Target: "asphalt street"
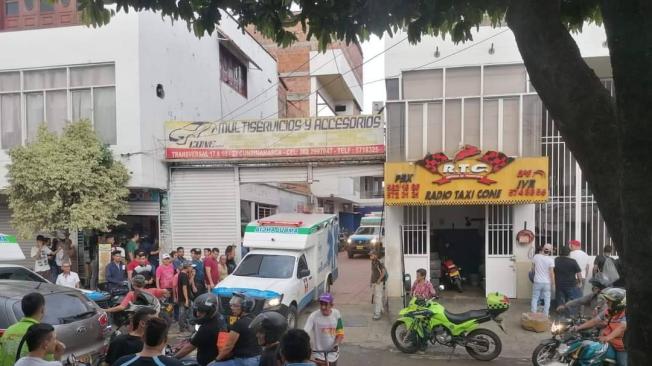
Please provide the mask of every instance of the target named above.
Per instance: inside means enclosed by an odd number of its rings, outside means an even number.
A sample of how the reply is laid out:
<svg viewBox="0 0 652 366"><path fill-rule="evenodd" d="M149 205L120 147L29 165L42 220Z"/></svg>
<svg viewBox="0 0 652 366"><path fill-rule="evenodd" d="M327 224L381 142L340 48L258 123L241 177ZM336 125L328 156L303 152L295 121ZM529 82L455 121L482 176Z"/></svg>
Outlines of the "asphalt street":
<svg viewBox="0 0 652 366"><path fill-rule="evenodd" d="M435 349L431 348L424 354L418 354L410 355L401 353L395 350L387 350L369 349L361 347L343 344L341 348L341 353L338 362L338 366L397 366L449 365L464 366L522 366L531 365L531 360L523 359L498 358L490 362L478 361L469 357L463 349L458 349L451 355L449 349L439 348Z"/></svg>

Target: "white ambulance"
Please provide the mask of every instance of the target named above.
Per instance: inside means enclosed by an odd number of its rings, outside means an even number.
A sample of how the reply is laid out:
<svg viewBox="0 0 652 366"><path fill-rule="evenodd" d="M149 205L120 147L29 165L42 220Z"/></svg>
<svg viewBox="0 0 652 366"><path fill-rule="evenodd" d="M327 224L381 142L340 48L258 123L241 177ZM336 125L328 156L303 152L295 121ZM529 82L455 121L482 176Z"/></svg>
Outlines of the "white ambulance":
<svg viewBox="0 0 652 366"><path fill-rule="evenodd" d="M234 293L242 293L256 299L255 312L281 305L287 306L288 323L292 327L296 326L297 314L324 292L328 292L338 275L337 258L337 241L339 237L339 223L336 215L322 214L277 214L250 223L246 228L242 246L248 251L233 273L217 285L213 291L219 298L223 308L228 307L228 301Z"/></svg>

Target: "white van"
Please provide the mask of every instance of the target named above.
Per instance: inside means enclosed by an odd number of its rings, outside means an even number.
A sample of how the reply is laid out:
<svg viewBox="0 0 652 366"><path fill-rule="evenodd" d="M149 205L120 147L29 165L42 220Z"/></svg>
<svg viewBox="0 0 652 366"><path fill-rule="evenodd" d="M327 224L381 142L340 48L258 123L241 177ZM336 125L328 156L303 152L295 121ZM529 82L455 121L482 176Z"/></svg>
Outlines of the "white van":
<svg viewBox="0 0 652 366"><path fill-rule="evenodd" d="M293 328L296 324L297 314L324 292L328 292L338 275L337 260L337 241L339 237L339 226L337 216L322 214L277 214L253 222L246 226L243 245L248 251L234 272L216 286L213 291L220 299L222 306L226 307L231 296L236 292L243 293L256 299L255 312L282 304L288 307L288 323Z"/></svg>

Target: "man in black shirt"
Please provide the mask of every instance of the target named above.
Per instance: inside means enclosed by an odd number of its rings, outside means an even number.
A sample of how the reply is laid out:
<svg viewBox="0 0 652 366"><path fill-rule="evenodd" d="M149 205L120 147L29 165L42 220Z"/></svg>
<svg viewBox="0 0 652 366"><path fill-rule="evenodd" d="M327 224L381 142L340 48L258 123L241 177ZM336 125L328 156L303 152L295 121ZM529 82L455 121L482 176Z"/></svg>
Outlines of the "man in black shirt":
<svg viewBox="0 0 652 366"><path fill-rule="evenodd" d="M255 330L258 343L263 349L260 361L259 366L279 366L281 363L279 349L279 345L280 339L287 330L287 319L279 313L274 311L265 311L255 317L249 327Z"/></svg>
<svg viewBox="0 0 652 366"><path fill-rule="evenodd" d="M161 355L166 345L168 330L168 325L166 321L160 318L152 318L147 321L145 325L143 350L140 353L124 356L118 359L113 365L118 366L184 366L181 362L175 359Z"/></svg>
<svg viewBox="0 0 652 366"><path fill-rule="evenodd" d="M575 259L569 257L571 249L565 246L560 249L560 256L556 257L554 267L556 291L556 298L557 304L564 304L568 301L576 299L583 295L579 286L581 282L581 273L582 271Z"/></svg>
<svg viewBox="0 0 652 366"><path fill-rule="evenodd" d="M131 331L127 334L116 336L109 346L104 362L109 365L113 365L115 361L123 356L138 353L143 349L143 341L142 339L146 322L151 318L156 316L156 311L152 308L146 307L142 307L134 313L131 323Z"/></svg>
<svg viewBox="0 0 652 366"><path fill-rule="evenodd" d="M236 293L232 297L229 304L233 315L239 319L229 328L229 336L224 347L220 349L217 359L219 365L221 361L229 360L233 362L224 362L225 365L230 364L250 366L257 366L259 362L262 349L258 344L255 332L249 327L254 317L251 313L254 307L254 300L251 299L241 294Z"/></svg>
<svg viewBox="0 0 652 366"><path fill-rule="evenodd" d="M175 354L175 358L180 359L191 353L193 350L197 349L197 363L202 366L206 366L211 362L215 360L218 354L217 341L219 332L226 332L227 326L224 320L218 312L218 300L214 294L206 293L196 298L193 303L192 313L196 324L201 326L185 346Z"/></svg>
<svg viewBox="0 0 652 366"><path fill-rule="evenodd" d="M179 332L189 331L190 327L188 320L190 309L192 289L192 285L190 281L190 274L192 270L192 264L189 262L184 262L180 272L178 275L178 301L177 303L179 311L178 326L179 324Z"/></svg>

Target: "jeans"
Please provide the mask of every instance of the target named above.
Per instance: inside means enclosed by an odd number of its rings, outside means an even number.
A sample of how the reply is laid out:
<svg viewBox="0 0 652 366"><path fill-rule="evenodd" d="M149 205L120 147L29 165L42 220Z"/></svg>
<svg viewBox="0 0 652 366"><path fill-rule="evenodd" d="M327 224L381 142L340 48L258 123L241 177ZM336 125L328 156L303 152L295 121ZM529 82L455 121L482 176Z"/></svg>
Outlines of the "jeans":
<svg viewBox="0 0 652 366"><path fill-rule="evenodd" d="M538 309L539 298L543 297L544 301L544 309L543 313L547 316L549 314L551 295L551 283L543 283L535 282L532 289L531 312L536 313Z"/></svg>
<svg viewBox="0 0 652 366"><path fill-rule="evenodd" d="M185 304L181 303L180 302L178 306L179 312L179 316L178 320L179 330L181 332L191 329L190 326L188 319L190 311L190 308L185 306Z"/></svg>
<svg viewBox="0 0 652 366"><path fill-rule="evenodd" d="M567 302L582 297L582 290L576 286L566 287L558 286L556 289L556 298L557 306L563 305ZM569 312L574 313L576 309L569 309Z"/></svg>
<svg viewBox="0 0 652 366"><path fill-rule="evenodd" d="M617 366L627 366L627 352L625 351L620 352L616 351L616 362Z"/></svg>
<svg viewBox="0 0 652 366"><path fill-rule="evenodd" d="M260 362L260 356L254 356L256 357L244 358L234 358L229 360L223 361L214 361L208 364L208 366L258 366Z"/></svg>
<svg viewBox="0 0 652 366"><path fill-rule="evenodd" d="M373 300L374 298L373 304L374 302L374 317L376 318L381 316L384 302L383 295L383 284L374 283L372 286Z"/></svg>

